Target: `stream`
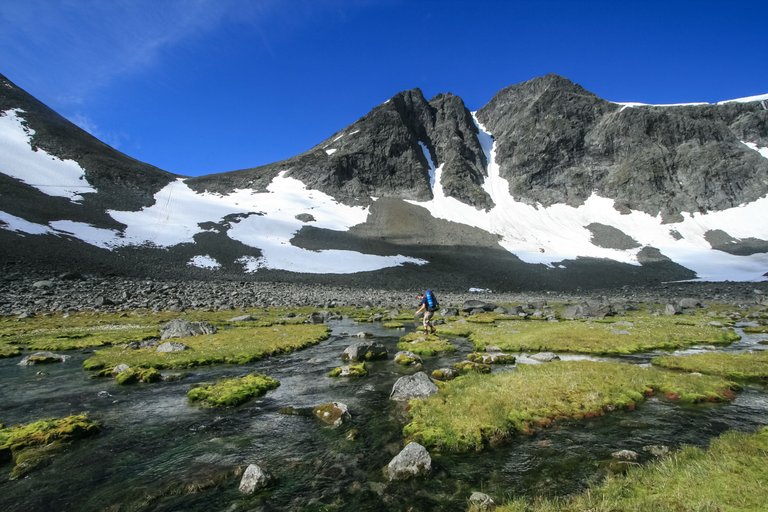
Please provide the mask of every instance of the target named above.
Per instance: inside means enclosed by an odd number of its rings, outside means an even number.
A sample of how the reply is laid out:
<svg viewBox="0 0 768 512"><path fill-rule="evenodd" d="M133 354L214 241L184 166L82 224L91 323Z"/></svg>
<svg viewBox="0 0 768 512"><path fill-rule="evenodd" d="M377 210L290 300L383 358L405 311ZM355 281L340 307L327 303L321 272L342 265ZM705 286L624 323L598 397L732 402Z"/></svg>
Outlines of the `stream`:
<svg viewBox="0 0 768 512"><path fill-rule="evenodd" d="M705 447L710 439L729 429L751 432L768 423L768 394L762 385L746 386L731 403L684 405L653 398L639 405L636 411L622 411L587 420L561 423L530 436L515 436L509 444L482 452L452 455L433 453L433 471L429 476L402 482L386 482L381 469L402 449L403 408L388 398L395 380L414 371L398 367L392 360L399 337L408 331L384 328L379 324L358 324L346 319L332 322L330 339L295 353L270 357L247 365L199 367L188 371L180 381L118 387L112 379L93 379L80 367L91 351L73 351L67 363L25 367L17 366L20 357L0 359L0 422L9 425L85 412L104 425L99 435L76 442L52 458L51 463L14 482L8 479L10 464L0 465L0 510L7 512L62 511L269 511L298 510L391 511L465 510L472 491L487 492L498 504L514 496L555 496L577 492L604 476L613 451L624 449L637 450L643 463L652 457L642 447L662 444L674 449L685 443ZM263 373L280 380L281 386L267 395L232 409L205 409L190 404L185 395L192 385L253 372ZM389 349L389 360L368 363L369 375L360 379L328 378L326 372L341 364L340 355L360 330L369 332ZM309 408L332 400L347 403L353 421L335 430L309 416L281 414L282 407ZM234 469L256 462L276 479L267 489L251 496L240 494ZM456 338L457 353L424 359L426 373L462 359L472 348L466 339ZM741 351L768 348L757 343L768 336L743 334L742 340L722 350ZM630 363L646 364L655 353L619 358Z"/></svg>

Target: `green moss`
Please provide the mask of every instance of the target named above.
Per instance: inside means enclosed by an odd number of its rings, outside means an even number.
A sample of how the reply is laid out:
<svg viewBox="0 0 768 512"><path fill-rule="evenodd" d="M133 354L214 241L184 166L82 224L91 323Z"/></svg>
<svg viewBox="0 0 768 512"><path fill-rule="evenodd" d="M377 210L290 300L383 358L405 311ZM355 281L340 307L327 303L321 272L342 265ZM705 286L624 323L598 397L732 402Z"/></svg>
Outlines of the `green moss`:
<svg viewBox="0 0 768 512"><path fill-rule="evenodd" d="M444 384L439 393L428 398L411 402L411 420L404 430L406 436L428 447L455 451L476 450L504 440L514 433L527 433L561 419L578 419L595 416L619 408L631 409L646 396L656 392L671 398L690 402L724 400L732 398L735 385L719 377L690 375L620 363L581 361L563 361L540 365L522 365L517 371L486 375L471 373Z"/></svg>
<svg viewBox="0 0 768 512"><path fill-rule="evenodd" d="M613 477L576 495L560 499L538 498L533 500L518 499L497 508L497 512L579 512L583 511L602 512L691 511L762 511L768 501L768 488L763 484L768 478L768 428L764 427L754 434L728 432L713 441L707 450L691 447L685 447L663 460L630 469L625 475Z"/></svg>
<svg viewBox="0 0 768 512"><path fill-rule="evenodd" d="M460 374L466 374L471 372L478 373L491 373L491 367L489 364L468 360L453 363L452 368Z"/></svg>
<svg viewBox="0 0 768 512"><path fill-rule="evenodd" d="M757 334L761 334L768 333L768 325L762 325L758 326L748 326L743 328L744 333Z"/></svg>
<svg viewBox="0 0 768 512"><path fill-rule="evenodd" d="M472 362L487 364L514 364L516 361L516 357L510 354L496 353L484 353L474 352L467 355L467 359Z"/></svg>
<svg viewBox="0 0 768 512"><path fill-rule="evenodd" d="M21 354L21 350L19 347L6 344L0 341L0 358L15 357Z"/></svg>
<svg viewBox="0 0 768 512"><path fill-rule="evenodd" d="M669 356L657 357L652 360L653 364L667 368L692 372L698 372L713 375L719 375L730 379L747 380L768 380L768 351L758 351L756 352L739 354L711 352L680 356Z"/></svg>
<svg viewBox="0 0 768 512"><path fill-rule="evenodd" d="M740 338L732 329L709 326L710 319L703 315L680 320L675 317L637 312L631 315L598 321L522 322L502 322L495 325L476 325L469 337L479 351L490 345L498 346L502 350L516 352L528 351L535 352L544 351L601 354L627 354L661 349L672 350L699 344L729 344Z"/></svg>
<svg viewBox="0 0 768 512"><path fill-rule="evenodd" d="M451 344L447 339L434 335L426 335L420 332L413 332L400 338L397 347L399 350L408 351L424 356L432 356L439 353L456 351L456 347Z"/></svg>
<svg viewBox="0 0 768 512"><path fill-rule="evenodd" d="M0 428L0 463L9 460L13 460L14 466L11 473L12 478L17 478L46 463L49 458L62 448L69 442L95 434L100 430L100 426L97 422L91 421L85 413L62 418L46 419L27 424Z"/></svg>
<svg viewBox="0 0 768 512"><path fill-rule="evenodd" d="M243 377L223 379L211 385L204 385L191 389L187 394L189 400L200 402L207 407L230 407L239 405L255 397L262 396L268 391L279 387L280 383L276 379L260 374L250 374Z"/></svg>
<svg viewBox="0 0 768 512"><path fill-rule="evenodd" d="M421 361L412 355L406 352L399 352L395 355L394 362L397 364L408 366Z"/></svg>
<svg viewBox="0 0 768 512"><path fill-rule="evenodd" d="M367 376L368 372L364 362L357 364L350 365L343 367L337 367L331 370L328 374L329 377L349 376L350 377L360 377Z"/></svg>
<svg viewBox="0 0 768 512"><path fill-rule="evenodd" d="M144 383L151 383L161 381L161 374L156 368L139 368L130 368L120 373L115 376L116 383L120 385L134 384L139 382Z"/></svg>
<svg viewBox="0 0 768 512"><path fill-rule="evenodd" d="M84 362L84 368L90 370L111 369L123 362L132 368L136 367L164 369L184 368L221 363L236 364L245 364L269 355L294 351L327 339L329 331L328 327L321 325L302 324L296 325L275 325L268 327L241 326L221 330L215 334L180 338L173 340L186 344L190 349L177 352L159 353L154 349L150 348L134 350L121 347L110 347L96 351L94 355Z"/></svg>
<svg viewBox="0 0 768 512"><path fill-rule="evenodd" d="M442 335L465 337L469 336L473 331L473 326L467 323L467 319L461 319L456 321L436 326L438 333Z"/></svg>

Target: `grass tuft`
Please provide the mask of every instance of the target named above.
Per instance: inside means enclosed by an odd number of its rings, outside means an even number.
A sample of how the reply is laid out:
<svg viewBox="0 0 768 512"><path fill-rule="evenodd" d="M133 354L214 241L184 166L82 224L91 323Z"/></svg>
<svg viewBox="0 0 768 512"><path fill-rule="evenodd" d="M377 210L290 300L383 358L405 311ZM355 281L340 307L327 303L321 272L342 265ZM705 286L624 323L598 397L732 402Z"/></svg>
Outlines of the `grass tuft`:
<svg viewBox="0 0 768 512"><path fill-rule="evenodd" d="M262 396L268 391L279 387L280 383L276 379L260 374L250 374L243 377L223 379L211 385L203 385L191 389L187 394L189 400L200 403L205 406L212 407L231 407L239 405L255 397Z"/></svg>

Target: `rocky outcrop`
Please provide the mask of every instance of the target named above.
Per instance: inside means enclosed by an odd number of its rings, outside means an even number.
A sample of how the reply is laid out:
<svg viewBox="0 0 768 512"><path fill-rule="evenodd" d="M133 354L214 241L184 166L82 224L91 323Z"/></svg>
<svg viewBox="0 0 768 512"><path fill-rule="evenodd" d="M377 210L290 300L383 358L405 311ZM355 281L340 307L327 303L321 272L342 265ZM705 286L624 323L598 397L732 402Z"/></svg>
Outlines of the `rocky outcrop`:
<svg viewBox="0 0 768 512"><path fill-rule="evenodd" d="M764 146L768 144L768 114L758 102L676 107L628 107L606 101L568 80L556 75L548 75L504 89L477 113L478 118L493 134L497 143L496 153L501 175L509 181L511 195L532 204L566 203L575 206L583 203L593 192L614 199L617 208L640 210L653 215L660 213L668 220L680 219L679 213L726 209L764 196L768 187L768 161L741 142L751 142Z"/></svg>
<svg viewBox="0 0 768 512"><path fill-rule="evenodd" d="M384 474L388 480L403 480L428 474L431 470L431 458L425 447L415 442L411 442L396 456L390 462L384 469Z"/></svg>
<svg viewBox="0 0 768 512"><path fill-rule="evenodd" d="M239 491L244 494L252 494L268 485L272 478L257 464L250 464L246 469L241 479L239 486Z"/></svg>
<svg viewBox="0 0 768 512"><path fill-rule="evenodd" d="M208 334L215 334L217 330L215 326L208 322L192 322L182 319L175 319L165 324L161 329L161 340L173 338L178 338Z"/></svg>
<svg viewBox="0 0 768 512"><path fill-rule="evenodd" d="M405 401L417 398L423 398L432 395L438 391L437 387L423 371L416 374L399 378L393 386L390 396L391 400L401 401Z"/></svg>
<svg viewBox="0 0 768 512"><path fill-rule="evenodd" d="M360 361L368 361L387 358L388 354L386 347L382 343L370 341L372 342L361 342L355 343L347 347L343 352L341 356L342 360L355 362Z"/></svg>

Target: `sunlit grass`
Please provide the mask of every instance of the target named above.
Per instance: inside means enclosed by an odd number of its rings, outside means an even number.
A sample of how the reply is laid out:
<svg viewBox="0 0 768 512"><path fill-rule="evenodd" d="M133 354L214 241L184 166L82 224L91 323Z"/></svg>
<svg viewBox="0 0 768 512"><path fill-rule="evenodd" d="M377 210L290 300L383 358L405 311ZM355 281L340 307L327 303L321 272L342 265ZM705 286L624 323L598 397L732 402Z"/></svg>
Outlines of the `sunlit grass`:
<svg viewBox="0 0 768 512"><path fill-rule="evenodd" d="M219 363L244 364L270 355L294 351L320 342L328 338L329 330L326 325L299 324L295 325L274 325L267 327L240 326L220 331L215 334L178 338L172 340L188 346L188 350L173 352L159 353L153 348L131 349L120 346L107 347L96 351L94 355L86 360L83 365L86 370L110 370L120 364L126 364L131 367L151 367L159 369L185 368Z"/></svg>
<svg viewBox="0 0 768 512"><path fill-rule="evenodd" d="M503 350L515 352L528 351L544 351L601 354L628 354L660 349L671 350L699 344L729 344L740 338L732 329L708 326L709 319L701 317L683 318L660 315L637 314L606 321L584 321L578 320L554 322L527 321L519 322L501 322L490 326L481 325L473 327L469 337L479 351L490 345L496 346Z"/></svg>
<svg viewBox="0 0 768 512"><path fill-rule="evenodd" d="M707 450L691 447L686 447L664 459L647 465L630 469L625 475L609 477L606 481L574 496L558 499L518 499L497 508L497 512L619 512L680 511L731 511L758 512L766 510L768 497L768 429L764 427L754 434L728 432L711 442Z"/></svg>
<svg viewBox="0 0 768 512"><path fill-rule="evenodd" d="M433 334L427 335L419 331L415 331L401 337L397 345L398 350L409 351L419 355L430 356L445 352L453 352L457 348L446 339Z"/></svg>
<svg viewBox="0 0 768 512"><path fill-rule="evenodd" d="M761 380L768 379L768 351L759 351L755 352L738 354L711 352L687 355L657 357L652 360L653 364L667 368L692 372L698 372L713 375L718 375L732 379Z"/></svg>
<svg viewBox="0 0 768 512"><path fill-rule="evenodd" d="M452 451L480 450L487 445L503 441L516 433L527 433L561 419L578 419L597 416L618 408L632 409L647 396L656 393L687 402L718 401L732 398L735 385L719 377L692 375L619 363L603 363L587 361L564 361L538 365L521 365L516 371L487 375L471 373L446 383L437 394L422 400L410 401L411 420L404 428L405 436L431 448Z"/></svg>
<svg viewBox="0 0 768 512"><path fill-rule="evenodd" d="M214 384L206 385L201 385L190 390L187 395L190 400L209 407L231 407L239 405L255 397L264 395L268 391L276 388L281 384L276 379L260 374L250 374L243 377L222 379Z"/></svg>

